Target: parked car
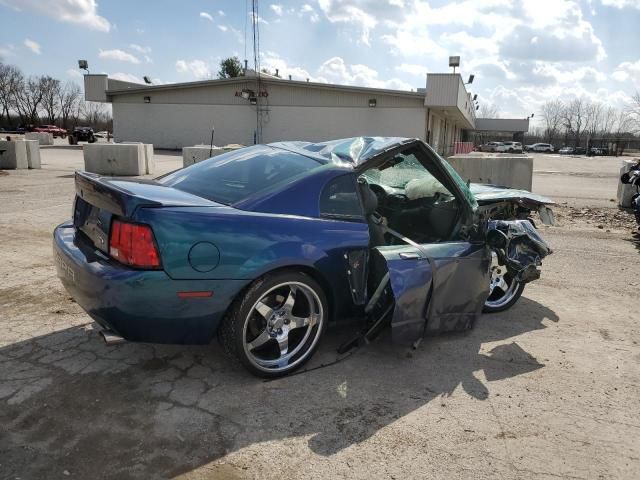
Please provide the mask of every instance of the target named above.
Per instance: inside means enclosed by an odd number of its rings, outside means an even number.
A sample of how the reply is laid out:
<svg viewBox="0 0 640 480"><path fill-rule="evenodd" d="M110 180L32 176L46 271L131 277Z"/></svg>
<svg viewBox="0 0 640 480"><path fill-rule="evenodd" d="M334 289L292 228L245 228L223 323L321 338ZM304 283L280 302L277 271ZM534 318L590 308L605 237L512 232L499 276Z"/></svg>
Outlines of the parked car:
<svg viewBox="0 0 640 480"><path fill-rule="evenodd" d="M488 143L480 146L480 150L483 152L504 152L507 150L503 142L488 142Z"/></svg>
<svg viewBox="0 0 640 480"><path fill-rule="evenodd" d="M102 138L107 139L111 137L112 135L107 131L98 131L100 132L95 132L94 135L97 138Z"/></svg>
<svg viewBox="0 0 640 480"><path fill-rule="evenodd" d="M574 149L574 153L577 155L582 155L586 154L586 149L583 147L575 147Z"/></svg>
<svg viewBox="0 0 640 480"><path fill-rule="evenodd" d="M503 142L506 151L510 153L522 153L523 151L523 147L521 143L512 141L506 141L508 142Z"/></svg>
<svg viewBox="0 0 640 480"><path fill-rule="evenodd" d="M93 129L87 126L78 126L73 129L72 134L75 141L86 141L93 144L96 140Z"/></svg>
<svg viewBox="0 0 640 480"><path fill-rule="evenodd" d="M67 135L67 130L61 128L54 125L43 125L33 128L33 132L42 132L51 133L55 139L57 137L65 138Z"/></svg>
<svg viewBox="0 0 640 480"><path fill-rule="evenodd" d="M390 328L393 341L410 344L429 332L470 329L481 311L499 312L515 304L527 283L539 277L541 259L551 252L528 219L532 211L539 211L543 221L551 222L550 200L529 192L467 183L430 147L418 139L357 137L320 143L286 142L254 146L232 151L152 180L112 178L76 171L73 219L58 226L54 232L54 256L58 275L70 295L104 330L105 339L171 343L208 343L217 335L224 349L254 374L270 377L288 374L311 358L330 320L361 317L363 326L360 338L370 338L382 326Z"/></svg>
<svg viewBox="0 0 640 480"><path fill-rule="evenodd" d="M575 152L575 147L565 146L558 151L559 154L564 155L574 154Z"/></svg>
<svg viewBox="0 0 640 480"><path fill-rule="evenodd" d="M554 148L553 145L546 143L536 143L531 145L528 145L524 148L528 151L541 152L554 152Z"/></svg>
<svg viewBox="0 0 640 480"><path fill-rule="evenodd" d="M592 155L608 155L608 148L604 147L592 147L591 150L590 149Z"/></svg>

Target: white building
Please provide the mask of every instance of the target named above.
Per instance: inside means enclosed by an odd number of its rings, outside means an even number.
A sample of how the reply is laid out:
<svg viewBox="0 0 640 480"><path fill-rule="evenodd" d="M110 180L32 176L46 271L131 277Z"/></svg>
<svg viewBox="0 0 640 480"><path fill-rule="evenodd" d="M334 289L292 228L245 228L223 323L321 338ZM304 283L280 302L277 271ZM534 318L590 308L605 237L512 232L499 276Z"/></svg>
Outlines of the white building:
<svg viewBox="0 0 640 480"><path fill-rule="evenodd" d="M319 141L352 136L400 136L424 139L441 153L447 155L453 152L454 144L468 138L467 132L475 128L475 107L459 73L428 74L426 88L413 92L296 81L265 75L160 85L142 85L109 79L106 75L85 75L85 100L111 103L113 111L113 132L116 142L139 141L153 144L157 148L175 149L196 144L210 144L212 128L215 128L214 144L219 145L234 143L247 145L287 140Z"/></svg>

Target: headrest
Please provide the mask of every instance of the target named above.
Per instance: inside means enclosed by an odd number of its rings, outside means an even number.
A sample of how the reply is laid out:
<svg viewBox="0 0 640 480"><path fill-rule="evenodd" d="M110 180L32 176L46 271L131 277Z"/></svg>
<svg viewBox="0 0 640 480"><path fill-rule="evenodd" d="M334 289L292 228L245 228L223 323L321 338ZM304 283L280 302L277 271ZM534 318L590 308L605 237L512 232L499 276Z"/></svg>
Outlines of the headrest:
<svg viewBox="0 0 640 480"><path fill-rule="evenodd" d="M375 193L371 189L366 181L359 180L358 183L365 212L365 215L370 215L377 209L378 205L378 199Z"/></svg>

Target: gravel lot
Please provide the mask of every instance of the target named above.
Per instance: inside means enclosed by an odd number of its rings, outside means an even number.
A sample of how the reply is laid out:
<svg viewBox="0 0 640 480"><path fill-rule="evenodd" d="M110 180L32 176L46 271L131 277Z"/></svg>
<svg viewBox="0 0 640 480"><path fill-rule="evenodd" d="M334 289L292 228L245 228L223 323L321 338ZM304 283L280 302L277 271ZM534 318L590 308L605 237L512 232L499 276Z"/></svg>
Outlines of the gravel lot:
<svg viewBox="0 0 640 480"><path fill-rule="evenodd" d="M541 227L555 253L545 261L542 279L528 286L521 301L510 312L484 316L471 332L427 338L414 353L396 348L384 336L336 365L272 382L259 381L225 359L217 345L202 347L129 344L106 348L88 316L69 297L56 279L51 254L51 233L54 226L70 217L74 170L82 167L82 152L73 148L42 149L43 170L0 172L0 479L99 478L269 479L274 478L477 478L640 478L640 355L637 299L640 283L640 238L632 236L632 215L618 212L614 202L620 159L535 156L534 191L557 198L558 227ZM331 362L346 331L333 329L326 338L310 366ZM174 153L156 155L160 172L179 168L181 161Z"/></svg>

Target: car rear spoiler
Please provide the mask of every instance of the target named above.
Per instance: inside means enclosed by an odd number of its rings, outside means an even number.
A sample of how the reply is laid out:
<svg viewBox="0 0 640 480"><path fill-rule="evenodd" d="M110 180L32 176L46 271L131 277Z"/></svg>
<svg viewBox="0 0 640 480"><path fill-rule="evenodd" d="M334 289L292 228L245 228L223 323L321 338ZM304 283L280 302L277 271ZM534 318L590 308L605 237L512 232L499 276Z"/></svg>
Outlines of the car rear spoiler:
<svg viewBox="0 0 640 480"><path fill-rule="evenodd" d="M75 176L76 194L90 204L119 216L131 218L138 207L195 206L204 206L209 207L222 205L218 203L163 185L153 180L125 179L101 176L97 174L81 171L76 171Z"/></svg>

